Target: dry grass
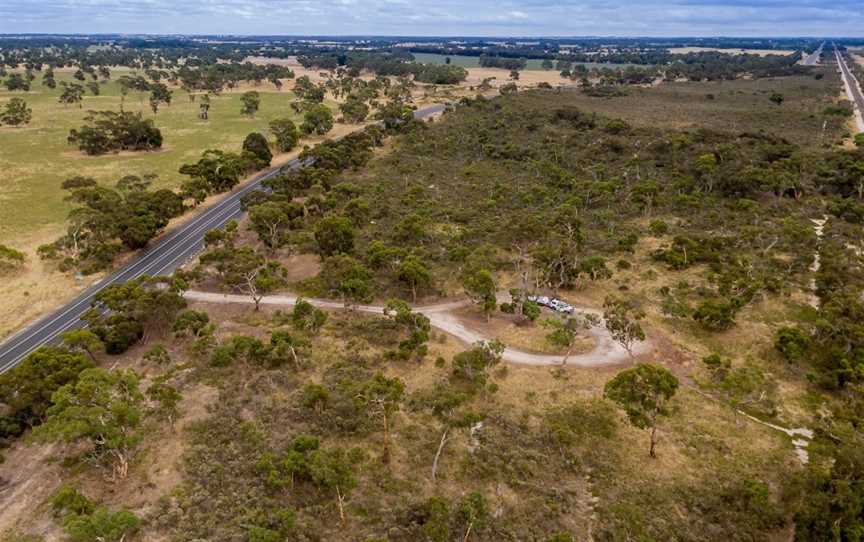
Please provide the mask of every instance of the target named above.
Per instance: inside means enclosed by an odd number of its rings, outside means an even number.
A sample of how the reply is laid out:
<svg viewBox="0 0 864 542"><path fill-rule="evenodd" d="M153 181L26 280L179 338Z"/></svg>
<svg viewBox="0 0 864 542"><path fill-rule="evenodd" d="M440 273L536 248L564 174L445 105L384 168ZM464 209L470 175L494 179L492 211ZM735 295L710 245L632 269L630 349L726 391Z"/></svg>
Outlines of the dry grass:
<svg viewBox="0 0 864 542"><path fill-rule="evenodd" d="M576 508L570 510L568 523L573 532L587 536L597 519L593 512L595 504L601 508L627 498L629 490L692 482L733 465L760 466L767 480L775 478L779 472L797 469L787 438L735 415L730 409L682 388L675 400L675 414L662 423L657 461L647 456L648 433L629 426L622 416L614 439L615 459L599 480L567 474L560 483L578 497ZM181 418L173 431L164 423L148 422L146 440L126 479L108 484L100 471L90 468L66 468L49 461L62 450L43 445L28 447L19 442L9 453L0 475L14 478L16 490L0 495L0 502L15 503L0 512L0 530L11 527L59 539L58 527L44 503L62 482L72 483L91 497L114 507L127 507L143 517L157 510L160 498L169 495L183 480L181 460L188 445L189 425L208 416L208 406L218 400L217 388L188 377L194 374L181 368L173 380L182 390ZM512 488L502 481L492 485L464 480L461 470L475 444L465 431L454 431L441 459L438 483L432 484L428 474L438 437L436 428L416 425L423 422L406 411L398 415L392 434L394 446L388 477L413 484L415 499L441 494L458 500L468 487L486 492L494 509L518 510L522 488ZM511 419L520 419L535 430L541 429L543 411L581 399L601 399L604 384L618 369L551 368L506 366L493 371L498 391L480 399L483 411L498 412ZM436 333L425 363L389 363L381 366L387 375L403 379L408 394L431 387L450 375L450 366L438 367L431 361L438 357L448 360L467 347L451 337ZM265 327L275 309L268 307L257 313L251 307L194 303L193 309L206 310L219 325L220 336L242 333L264 337ZM324 333L315 340L315 359L330 363L343 353L354 352L360 345L333 336L351 320L372 318L361 314L334 313ZM150 345L139 345L122 357L106 359L103 364L137 369L147 381L165 370L144 364L140 358ZM332 437L328 442L367 448L375 456L381 435L374 433L366 437ZM172 340L164 341L177 367L185 358L183 345ZM303 373L302 382L320 381L327 364L316 364ZM239 366L220 386L231 387L231 380L248 377ZM290 400L286 392L273 389L272 401ZM145 526L144 539L159 540L161 535ZM360 347L364 354L375 354Z"/></svg>

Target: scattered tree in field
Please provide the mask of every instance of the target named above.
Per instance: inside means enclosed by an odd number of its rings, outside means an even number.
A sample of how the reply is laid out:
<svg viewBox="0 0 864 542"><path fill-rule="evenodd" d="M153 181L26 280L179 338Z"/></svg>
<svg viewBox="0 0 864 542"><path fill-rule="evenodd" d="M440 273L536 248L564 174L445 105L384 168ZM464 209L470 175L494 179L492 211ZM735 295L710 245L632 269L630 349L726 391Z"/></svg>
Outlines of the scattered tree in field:
<svg viewBox="0 0 864 542"><path fill-rule="evenodd" d="M620 344L632 358L635 343L646 340L646 336L639 322L645 317L644 311L640 310L630 301L609 296L605 299L603 318L605 326L614 340Z"/></svg>
<svg viewBox="0 0 864 542"><path fill-rule="evenodd" d="M300 133L294 122L288 118L277 118L270 122L269 127L271 132L275 138L275 146L281 152L288 152L295 148L300 139Z"/></svg>
<svg viewBox="0 0 864 542"><path fill-rule="evenodd" d="M54 72L52 69L47 69L43 75L42 85L50 89L55 89L57 85Z"/></svg>
<svg viewBox="0 0 864 542"><path fill-rule="evenodd" d="M76 83L68 84L65 82L61 82L62 92L59 97L58 101L64 105L77 104L82 108L82 102L84 95L84 87L81 85Z"/></svg>
<svg viewBox="0 0 864 542"><path fill-rule="evenodd" d="M19 126L29 124L32 118L32 110L22 98L14 97L4 105L4 107L0 112L0 125Z"/></svg>
<svg viewBox="0 0 864 542"><path fill-rule="evenodd" d="M2 274L19 268L24 264L26 257L24 253L6 245L0 243L0 274Z"/></svg>
<svg viewBox="0 0 864 542"><path fill-rule="evenodd" d="M241 114L251 117L254 117L260 106L261 100L260 94L256 91L246 91L241 96Z"/></svg>
<svg viewBox="0 0 864 542"><path fill-rule="evenodd" d="M309 77L304 75L296 79L295 84L293 89L293 93L300 99L304 99L307 93L312 90L315 86Z"/></svg>
<svg viewBox="0 0 864 542"><path fill-rule="evenodd" d="M149 104L155 116L158 112L158 110L161 104L170 105L172 98L172 92L164 83L154 83L150 85L150 91Z"/></svg>
<svg viewBox="0 0 864 542"><path fill-rule="evenodd" d="M382 449L382 462L389 463L390 459L390 429L394 414L399 408L404 396L405 387L403 382L397 378L388 378L379 372L371 379L361 384L358 397L373 416L381 416L384 435Z"/></svg>
<svg viewBox="0 0 864 542"><path fill-rule="evenodd" d="M325 104L318 104L309 108L304 115L304 121L300 127L300 131L305 134L326 135L333 127L334 120L332 112Z"/></svg>
<svg viewBox="0 0 864 542"><path fill-rule="evenodd" d="M135 447L142 437L136 432L141 423L143 396L138 388L139 379L134 372L118 370L110 371L98 368L82 370L77 382L64 385L52 397L53 405L48 409L46 422L36 430L36 435L47 440L57 440L66 442L89 441L92 446L91 455L97 459L111 459L116 477L124 478L128 471L128 465Z"/></svg>
<svg viewBox="0 0 864 542"><path fill-rule="evenodd" d="M265 137L261 134L257 132L251 132L244 140L242 148L244 152L250 153L256 159L256 169L262 169L270 165L272 158L272 153L270 150L269 145Z"/></svg>
<svg viewBox="0 0 864 542"><path fill-rule="evenodd" d="M13 73L8 76L4 82L6 89L11 92L16 91L22 91L26 92L30 90L30 82L26 76L18 73Z"/></svg>
<svg viewBox="0 0 864 542"><path fill-rule="evenodd" d="M93 81L86 83L86 86L90 91L93 96L99 96L101 92L100 87L98 83L94 81Z"/></svg>
<svg viewBox="0 0 864 542"><path fill-rule="evenodd" d="M362 100L352 95L343 103L339 107L341 113L342 113L344 122L358 124L365 121L370 111L369 106L365 104Z"/></svg>
<svg viewBox="0 0 864 542"><path fill-rule="evenodd" d="M464 291L473 302L479 306L488 321L492 313L497 306L497 295L496 297L497 286L491 272L485 269L479 268L471 268L464 272L462 280Z"/></svg>
<svg viewBox="0 0 864 542"><path fill-rule="evenodd" d="M779 106L783 103L785 99L782 93L774 92L770 95L769 99L771 102Z"/></svg>
<svg viewBox="0 0 864 542"><path fill-rule="evenodd" d="M649 456L655 457L657 418L670 415L668 402L674 395L679 385L677 378L666 369L658 365L648 364L639 364L635 367L622 371L606 384L604 390L605 397L618 404L626 413L631 424L640 429L650 429L650 443Z"/></svg>
<svg viewBox="0 0 864 542"><path fill-rule="evenodd" d="M205 94L201 99L199 103L199 109L198 118L201 120L209 120L209 111L211 106L211 102L209 94ZM192 93L190 96L194 96Z"/></svg>
<svg viewBox="0 0 864 542"><path fill-rule="evenodd" d="M78 329L65 332L62 336L63 344L71 350L84 352L95 362L97 353L104 351L104 345L98 335L87 329Z"/></svg>

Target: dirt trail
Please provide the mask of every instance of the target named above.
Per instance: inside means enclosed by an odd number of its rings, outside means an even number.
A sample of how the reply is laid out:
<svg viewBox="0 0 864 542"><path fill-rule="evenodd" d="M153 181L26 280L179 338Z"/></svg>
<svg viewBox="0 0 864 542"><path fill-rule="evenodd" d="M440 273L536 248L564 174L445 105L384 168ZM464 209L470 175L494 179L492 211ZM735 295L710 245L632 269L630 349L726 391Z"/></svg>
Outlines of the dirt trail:
<svg viewBox="0 0 864 542"><path fill-rule="evenodd" d="M587 333L594 340L595 346L591 351L581 354L571 355L567 360L568 365L584 367L593 367L617 365L630 361L630 355L621 345L614 341L605 328L601 325L590 328ZM468 304L468 300L440 304L413 307L414 310L428 317L432 326L454 336L465 343L470 344L490 339L480 333L465 326L452 311ZM507 347L502 356L505 361L517 364L539 366L562 365L563 356L535 354ZM211 303L237 303L254 304L250 296L192 291L187 291L184 296L190 300ZM297 295L275 295L262 298L261 304L291 306L297 303ZM339 302L317 299L305 299L318 308L334 310L344 309L344 305ZM373 305L360 305L355 308L362 313L383 314L384 307ZM651 351L647 341L636 345L633 350L634 357ZM582 308L580 312L601 315L598 311Z"/></svg>
<svg viewBox="0 0 864 542"><path fill-rule="evenodd" d="M811 280L810 287L811 293L809 303L814 308L819 308L819 299L816 293L816 283L815 274L821 269L821 261L820 254L821 244L824 233L824 228L829 218L826 214L822 219L811 219L814 232L817 238L817 248L814 255L814 258L809 270L814 273L814 277Z"/></svg>

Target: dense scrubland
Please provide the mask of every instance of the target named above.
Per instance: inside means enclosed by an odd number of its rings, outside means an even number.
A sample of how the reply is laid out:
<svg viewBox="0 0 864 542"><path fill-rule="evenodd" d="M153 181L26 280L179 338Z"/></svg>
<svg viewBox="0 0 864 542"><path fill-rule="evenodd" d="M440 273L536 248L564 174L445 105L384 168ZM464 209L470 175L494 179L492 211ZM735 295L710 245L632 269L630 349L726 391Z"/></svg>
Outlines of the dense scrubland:
<svg viewBox="0 0 864 542"><path fill-rule="evenodd" d="M248 217L208 236L202 257L172 278L150 278L104 290L85 330L66 335L62 347L43 349L0 378L1 433L8 446L0 475L7 484L0 520L9 540L433 540L852 540L860 530L862 322L861 224L864 219L864 153L842 143L848 111L833 73L821 71L792 77L677 84L615 92L545 89L465 98L432 123L416 122L398 99L381 109L382 124L302 152L314 164L267 180L267 189L243 198ZM460 322L494 331L505 344L515 332L566 351L593 323L620 338L651 345L629 361L609 368L527 367L504 363L497 340L467 346L435 329L411 306L469 298ZM605 324L538 308L528 293L545 293L605 314ZM264 294L286 292L340 300L345 309L325 312L305 302L283 308L258 304ZM182 297L191 289L245 294L249 305L207 304ZM68 182L72 202L93 208L92 183ZM117 184L118 197L147 202L147 189ZM387 304L385 315L369 315L354 309L360 303ZM796 443L780 429L806 428ZM121 230L98 243L126 243ZM264 149L253 143L243 148L259 158Z"/></svg>

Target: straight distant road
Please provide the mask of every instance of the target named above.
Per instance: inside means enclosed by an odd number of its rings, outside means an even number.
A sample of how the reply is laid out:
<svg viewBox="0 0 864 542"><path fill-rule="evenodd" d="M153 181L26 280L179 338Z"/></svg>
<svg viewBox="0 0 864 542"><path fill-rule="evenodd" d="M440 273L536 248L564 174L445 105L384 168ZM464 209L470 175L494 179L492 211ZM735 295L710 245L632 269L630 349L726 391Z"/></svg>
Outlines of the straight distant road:
<svg viewBox="0 0 864 542"><path fill-rule="evenodd" d="M852 73L847 64L843 55L841 55L839 50L835 44L834 49L838 65L840 69L847 95L853 103L857 128L859 132L864 132L864 94L862 94L860 83Z"/></svg>
<svg viewBox="0 0 864 542"><path fill-rule="evenodd" d="M168 275L190 260L202 250L204 236L208 231L224 226L228 221L242 217L241 199L244 195L259 188L262 181L279 174L283 169L304 167L296 158L283 166L267 170L248 183L237 189L215 204L199 211L186 223L179 225L148 247L138 252L132 260L103 279L85 290L74 299L52 313L13 335L0 345L0 373L12 368L40 346L57 342L63 332L83 326L81 316L89 309L95 296L106 287L127 282L145 275L153 276ZM414 111L415 118L422 119L443 111L446 106L438 104Z"/></svg>
<svg viewBox="0 0 864 542"><path fill-rule="evenodd" d="M825 43L824 41L815 52L802 58L801 64L807 66L815 66L819 64L819 60L821 56Z"/></svg>

